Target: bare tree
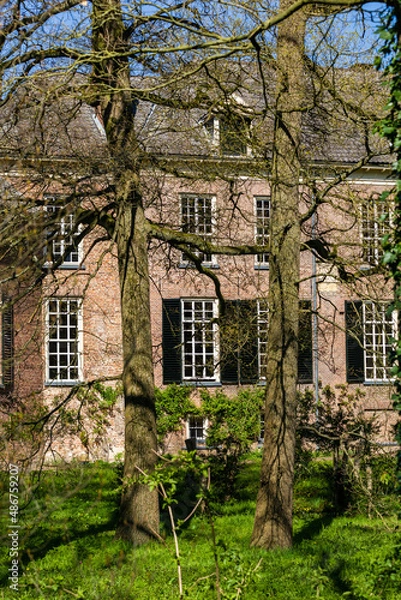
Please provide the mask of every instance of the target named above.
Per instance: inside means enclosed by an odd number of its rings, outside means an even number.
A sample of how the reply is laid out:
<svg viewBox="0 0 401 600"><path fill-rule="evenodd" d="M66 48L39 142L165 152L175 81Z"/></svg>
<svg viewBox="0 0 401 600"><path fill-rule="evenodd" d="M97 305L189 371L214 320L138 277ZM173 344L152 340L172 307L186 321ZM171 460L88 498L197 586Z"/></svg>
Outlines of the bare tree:
<svg viewBox="0 0 401 600"><path fill-rule="evenodd" d="M267 251L267 247L224 240L219 244L194 233L187 233L163 226L145 216L143 173L147 156L136 127L138 102L143 101L181 111L202 107L210 116L223 109L229 120L239 107L230 105L236 86L221 79L218 60L224 61L233 56L256 59L264 106L260 111L262 124L274 120L274 135L269 148L259 143L257 169L265 175L271 162L272 205L273 209L270 256L270 299L271 311L268 356L266 421L272 424L266 449L253 543L268 547L290 545L298 330L298 302L300 223L313 213L315 203L302 219L299 212L301 165L301 115L307 111L304 45L307 1L284 2L277 12L259 14L251 5L239 3L235 10L242 11L244 28L216 2L214 19L196 3L162 3L149 13L141 1L124 7L118 0L93 0L91 12L84 3L69 1L47 7L39 3L30 11L18 2L2 5L4 23L0 39L4 107L29 83L48 90L43 100L34 100L40 122L43 107L57 99L73 99L73 113L86 102L93 106L101 117L106 135L104 154L88 163L88 151L83 159L81 190L87 182L87 172L92 178L92 188L101 204L79 211L76 224L79 240L100 226L106 237L116 243L120 281L124 364L123 377L126 412L125 492L123 496L119 534L137 544L151 538L158 529L158 497L138 482L138 472L152 470L156 459L156 438L150 324L148 246L150 238L165 242L184 252L200 271L215 281L217 293L224 303L215 274L205 269L198 253L241 255ZM26 158L39 158L44 145L36 151L38 138L35 134L30 157L25 148L13 148ZM267 69L275 66L275 91L271 97L265 78ZM338 10L356 4L351 0L340 2L326 0L320 5ZM277 25L276 55L263 37ZM229 126L228 135L238 140L238 128ZM242 124L250 116L242 107ZM225 174L228 181L236 176L238 172ZM178 171L164 162L164 170Z"/></svg>

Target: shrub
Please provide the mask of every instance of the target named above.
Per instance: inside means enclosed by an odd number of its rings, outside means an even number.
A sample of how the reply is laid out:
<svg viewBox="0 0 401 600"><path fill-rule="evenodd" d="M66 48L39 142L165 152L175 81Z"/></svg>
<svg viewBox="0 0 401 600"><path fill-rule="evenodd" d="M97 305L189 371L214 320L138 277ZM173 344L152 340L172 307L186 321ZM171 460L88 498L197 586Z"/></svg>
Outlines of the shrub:
<svg viewBox="0 0 401 600"><path fill-rule="evenodd" d="M212 491L216 499L228 499L234 495L235 478L238 474L240 459L258 439L260 432L260 415L263 403L264 390L259 388L241 389L236 396L230 397L219 391L212 395L206 391L202 391L202 415L208 418L209 422L207 443L214 451L210 458L212 474Z"/></svg>
<svg viewBox="0 0 401 600"><path fill-rule="evenodd" d="M308 389L299 394L297 440L297 449L298 461L305 465L310 460L312 448L318 447L320 451L331 453L333 464L333 493L336 512L353 509L372 510L377 499L382 493L394 489L395 479L392 475L394 461L392 456L380 450L374 440L379 430L375 417L367 418L363 408L363 392L358 389L350 391L346 385L340 385L334 390L329 386L322 388L317 405L312 390Z"/></svg>

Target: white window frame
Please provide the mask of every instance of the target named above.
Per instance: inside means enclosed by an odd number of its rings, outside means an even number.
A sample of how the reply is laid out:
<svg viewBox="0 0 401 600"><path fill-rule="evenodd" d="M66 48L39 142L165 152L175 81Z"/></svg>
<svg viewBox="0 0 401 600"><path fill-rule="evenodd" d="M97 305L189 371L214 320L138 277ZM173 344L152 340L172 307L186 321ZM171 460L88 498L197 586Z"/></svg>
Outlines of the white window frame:
<svg viewBox="0 0 401 600"><path fill-rule="evenodd" d="M220 378L219 367L219 345L217 320L218 316L218 300L209 298L182 298L181 303L181 324L182 346L182 381L191 381L219 382ZM212 359L212 370L208 364L208 359Z"/></svg>
<svg viewBox="0 0 401 600"><path fill-rule="evenodd" d="M183 231L186 231L189 222L191 218L191 214L189 214L189 208L184 209L184 202L188 205L188 201L193 201L194 205L193 218L193 226L186 232L195 234L201 237L206 241L212 242L216 225L215 217L216 203L216 197L208 194L189 194L180 194L180 207L181 227ZM215 257L211 254L207 254L194 248L189 250L195 255L202 258L202 264L207 265L215 265ZM202 222L202 214L200 208L200 204L206 202L210 202L210 223ZM187 265L191 263L183 252L181 259L183 264ZM210 226L210 231L205 231L206 226Z"/></svg>
<svg viewBox="0 0 401 600"><path fill-rule="evenodd" d="M56 238L48 240L51 247L51 255L56 262L64 253L73 240L74 235L78 234L81 229L80 226L73 236L71 233L74 228L75 222L75 215L71 213L64 214L58 217L57 212L62 211L63 207L50 199L48 204L43 209L48 213L52 213L56 216L53 226L57 231ZM83 246L82 241L78 244L76 249L71 251L64 259L58 268L67 268L78 269L83 260ZM57 235L61 236L57 240Z"/></svg>
<svg viewBox="0 0 401 600"><path fill-rule="evenodd" d="M12 384L13 380L13 349L14 343L13 312L10 298L2 294L1 287L0 290L0 389L3 389ZM3 304L5 304L5 310Z"/></svg>
<svg viewBox="0 0 401 600"><path fill-rule="evenodd" d="M395 310L390 316L387 313L389 302L375 302L367 301L362 304L363 316L364 372L366 382L389 382L391 379L389 371L391 367L389 359L389 353L393 347L392 338L396 339L397 333L397 314Z"/></svg>
<svg viewBox="0 0 401 600"><path fill-rule="evenodd" d="M206 445L207 431L209 423L207 418L197 415L189 415L186 422L186 437L189 439L196 439L196 446L202 446ZM200 437L192 434L200 429L202 430L202 436ZM196 420L200 422L201 420L202 424L201 426L195 424L191 424L191 420Z"/></svg>
<svg viewBox="0 0 401 600"><path fill-rule="evenodd" d="M3 300L0 293L0 389L5 387L4 377L5 375L3 350L4 346L4 341L3 318L3 310L2 312Z"/></svg>
<svg viewBox="0 0 401 600"><path fill-rule="evenodd" d="M383 256L383 250L381 241L384 236L389 233L392 223L391 204L381 200L377 197L370 197L363 202L360 209L360 225L362 249L363 258L366 264L371 265L379 265ZM383 220L383 215L387 215L387 218Z"/></svg>
<svg viewBox="0 0 401 600"><path fill-rule="evenodd" d="M265 245L269 243L270 233L271 203L271 197L267 195L254 196L255 226L255 243L258 245ZM255 266L268 268L269 264L269 252L264 252L255 256ZM265 216L265 203L268 203L268 217ZM260 211L258 207L258 202L263 202L263 207ZM264 231L259 232L259 228Z"/></svg>
<svg viewBox="0 0 401 600"><path fill-rule="evenodd" d="M46 334L45 338L46 358L46 385L74 385L83 380L83 320L82 299L77 297L65 297L55 296L47 299L46 304ZM71 321L72 314L70 306L73 301L77 307L76 314L76 323ZM53 325L51 316L56 314L56 326L57 330L54 336L51 330ZM70 377L72 369L76 370L76 377ZM62 303L66 303L67 310L61 311L62 307ZM52 304L56 304L57 310L51 312ZM71 357L76 358L76 365L71 364ZM71 335L71 330L76 330L76 336ZM66 364L61 364L63 361L62 357L66 357ZM76 343L76 351L70 348ZM65 328L66 332L65 335L60 335ZM64 314L66 318L60 319ZM66 371L66 377L62 371ZM52 357L57 358L54 361Z"/></svg>
<svg viewBox="0 0 401 600"><path fill-rule="evenodd" d="M258 372L260 381L266 381L267 352L267 343L268 321L268 317L269 309L267 299L257 299L257 316L258 338Z"/></svg>
<svg viewBox="0 0 401 600"><path fill-rule="evenodd" d="M263 444L264 443L265 431L265 415L264 411L261 411L259 415L259 433L258 440L259 444Z"/></svg>

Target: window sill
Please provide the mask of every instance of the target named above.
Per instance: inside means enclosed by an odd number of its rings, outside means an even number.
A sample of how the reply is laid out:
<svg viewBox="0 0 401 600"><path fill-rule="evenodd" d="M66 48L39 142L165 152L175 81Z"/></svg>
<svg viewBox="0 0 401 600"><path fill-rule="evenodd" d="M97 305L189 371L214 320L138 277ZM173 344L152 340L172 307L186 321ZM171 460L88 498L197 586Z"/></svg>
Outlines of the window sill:
<svg viewBox="0 0 401 600"><path fill-rule="evenodd" d="M57 270L85 270L86 268L85 266L81 264L76 264L73 263L69 264L63 264L58 267L57 266Z"/></svg>
<svg viewBox="0 0 401 600"><path fill-rule="evenodd" d="M381 263L378 260L377 262L373 261L371 262L373 263L366 263L366 262L360 265L359 269L361 270L359 271L363 271L367 272L373 270L377 270Z"/></svg>
<svg viewBox="0 0 401 600"><path fill-rule="evenodd" d="M220 267L217 263L206 263L202 262L201 265L203 267L209 269L217 270L221 268ZM181 269L196 269L196 266L192 263L179 263L178 268Z"/></svg>
<svg viewBox="0 0 401 600"><path fill-rule="evenodd" d="M394 381L390 380L365 380L363 383L363 385L368 386L390 386L394 385Z"/></svg>
<svg viewBox="0 0 401 600"><path fill-rule="evenodd" d="M269 270L269 264L255 264L254 266L254 270Z"/></svg>
<svg viewBox="0 0 401 600"><path fill-rule="evenodd" d="M52 270L56 271L61 270L86 270L86 269L85 265L77 263L66 264L64 263L53 269L53 265L51 263L47 263L43 265L43 269L51 271Z"/></svg>
<svg viewBox="0 0 401 600"><path fill-rule="evenodd" d="M308 379L302 380L297 379L297 385L309 385L313 383L314 382L312 378ZM258 386L264 386L266 385L266 381L262 379L255 384Z"/></svg>
<svg viewBox="0 0 401 600"><path fill-rule="evenodd" d="M185 385L199 387L222 387L222 383L221 382L213 381L190 380L183 380L181 385Z"/></svg>
<svg viewBox="0 0 401 600"><path fill-rule="evenodd" d="M80 380L76 380L74 381L45 381L45 386L48 387L73 387L75 386L83 383L84 382Z"/></svg>
<svg viewBox="0 0 401 600"><path fill-rule="evenodd" d="M207 445L203 445L201 446L197 446L194 448L190 450L185 446L182 446L181 449L182 451L191 452L196 452L200 451L202 452L209 451L214 449L213 447L205 446Z"/></svg>

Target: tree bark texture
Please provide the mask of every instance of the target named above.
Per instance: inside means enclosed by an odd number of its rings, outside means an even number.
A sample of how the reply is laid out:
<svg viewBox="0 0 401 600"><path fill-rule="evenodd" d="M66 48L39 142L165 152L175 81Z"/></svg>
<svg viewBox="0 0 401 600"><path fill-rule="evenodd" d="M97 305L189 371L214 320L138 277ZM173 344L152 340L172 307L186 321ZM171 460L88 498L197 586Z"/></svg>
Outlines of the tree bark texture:
<svg viewBox="0 0 401 600"><path fill-rule="evenodd" d="M88 92L92 102L100 108L106 133L110 158L110 169L114 177L116 209L115 236L118 254L123 344L123 383L125 399L125 438L124 483L117 535L138 545L157 537L159 528L159 504L157 490L152 491L139 481L141 471L149 472L153 470L157 459L157 445L149 287L148 255L149 229L144 210L140 188L140 168L141 154L135 131L135 102L131 90L129 62L123 51L125 44L125 31L119 0L93 0L93 45L95 60L93 65L91 85Z"/></svg>
<svg viewBox="0 0 401 600"><path fill-rule="evenodd" d="M157 459L157 444L151 333L149 291L147 224L139 198L138 201L120 203L117 227L117 243L119 260L124 364L123 377L125 400L125 436L124 489L121 502L120 521L117 534L121 537L139 545L157 536L159 529L159 507L157 490L152 491L138 481L141 471L149 472L153 470Z"/></svg>
<svg viewBox="0 0 401 600"><path fill-rule="evenodd" d="M269 549L290 547L292 543L292 518L298 357L299 286L300 242L299 204L301 110L303 105L305 79L303 55L305 26L304 12L297 12L278 26L277 57L277 77L275 134L272 164L271 187L271 198L272 212L270 238L269 309L269 325L267 345L267 364L265 406L265 433L260 488L258 493L254 527L251 541L252 545ZM281 2L281 8L286 8L289 1Z"/></svg>

